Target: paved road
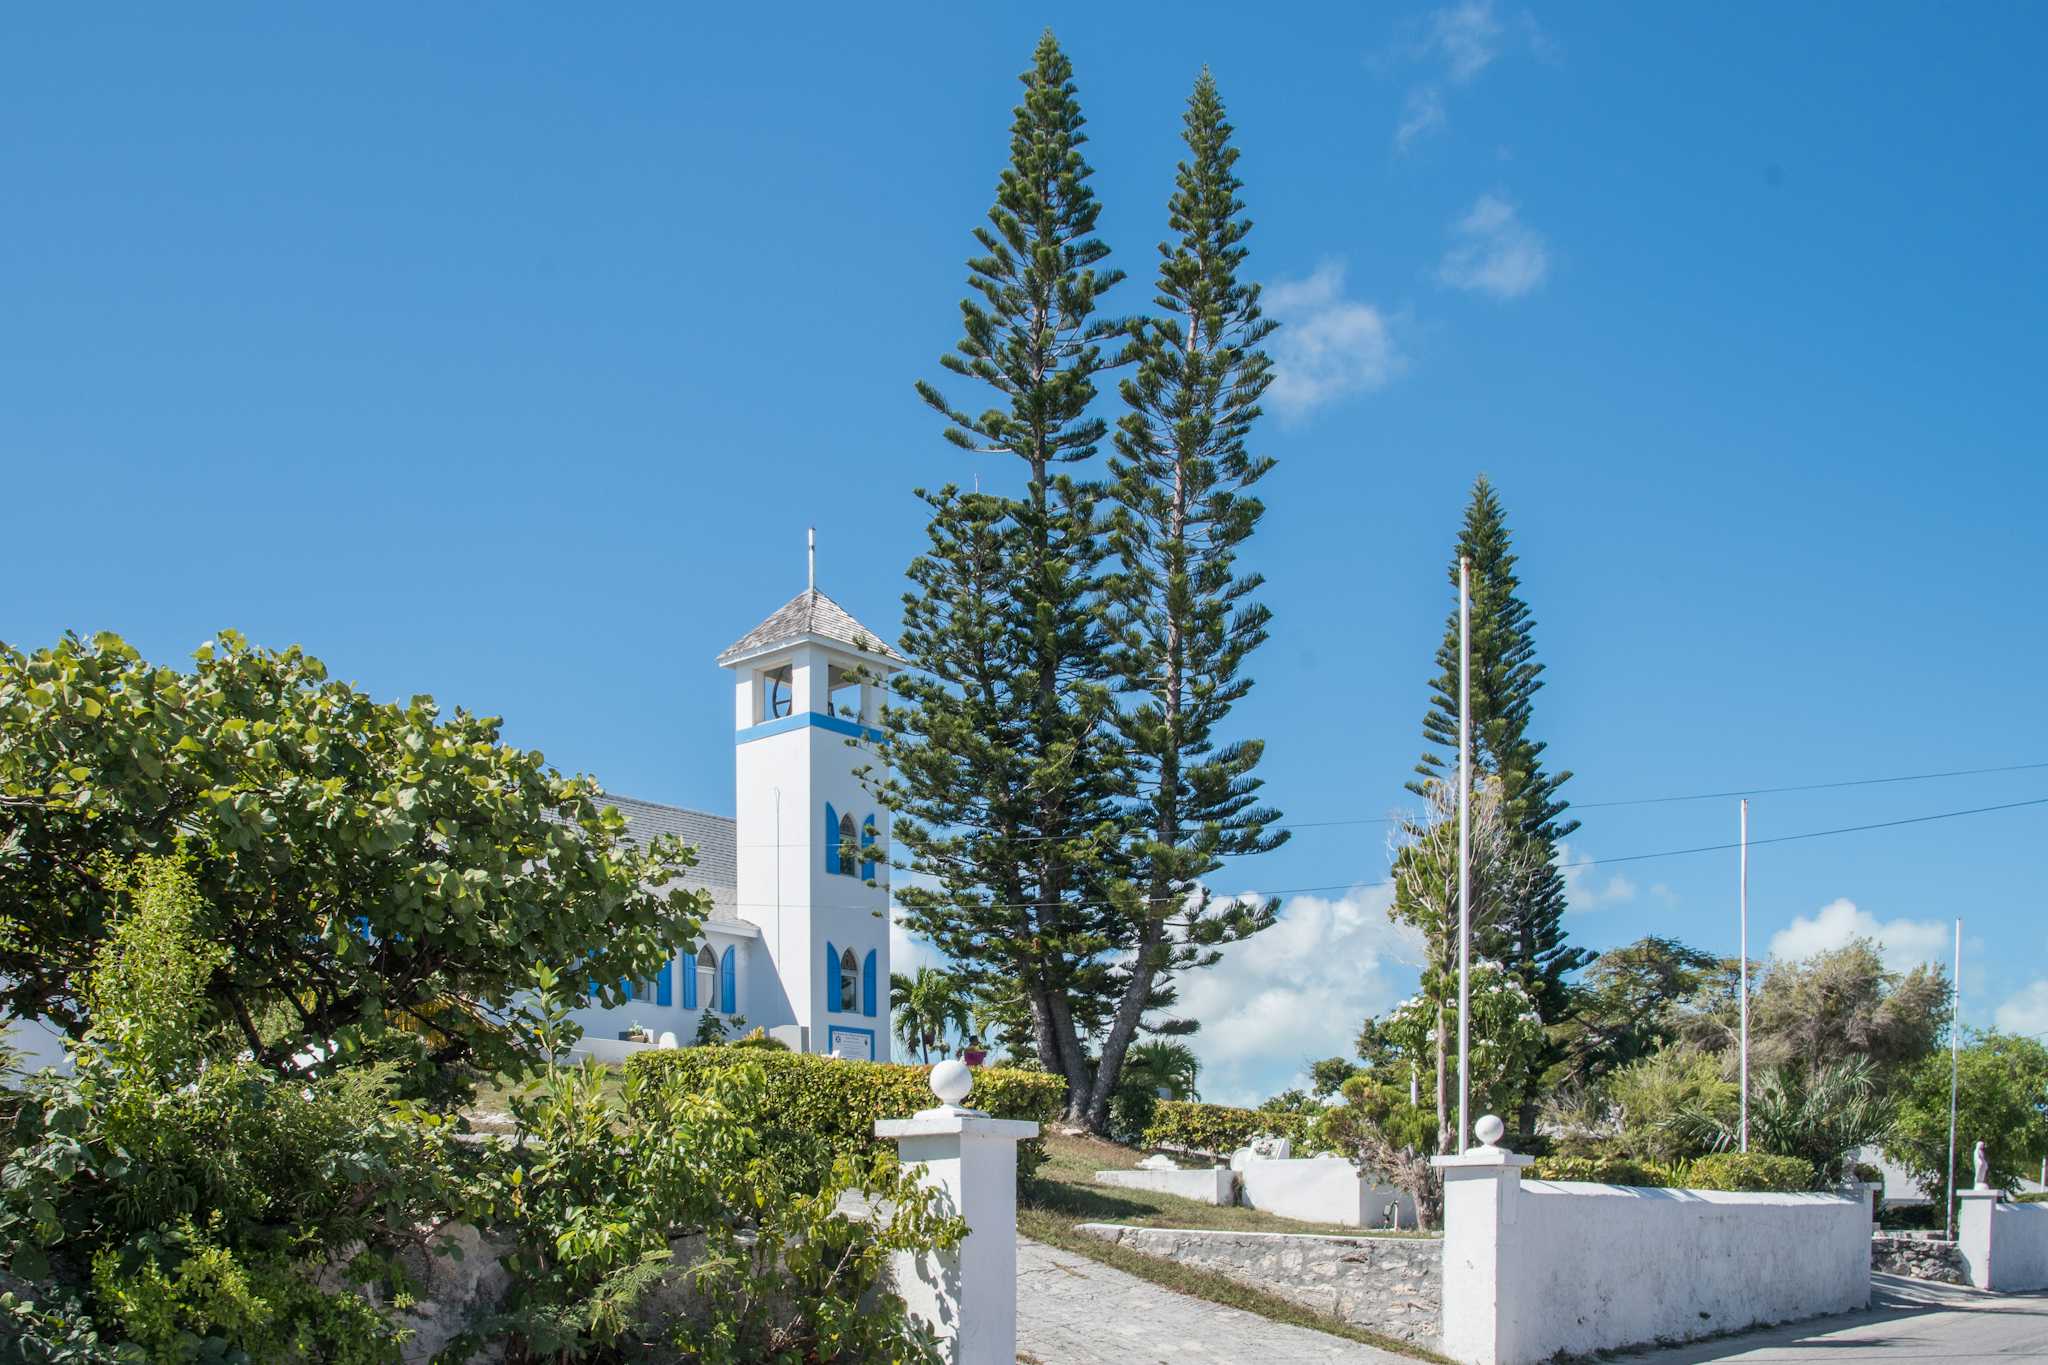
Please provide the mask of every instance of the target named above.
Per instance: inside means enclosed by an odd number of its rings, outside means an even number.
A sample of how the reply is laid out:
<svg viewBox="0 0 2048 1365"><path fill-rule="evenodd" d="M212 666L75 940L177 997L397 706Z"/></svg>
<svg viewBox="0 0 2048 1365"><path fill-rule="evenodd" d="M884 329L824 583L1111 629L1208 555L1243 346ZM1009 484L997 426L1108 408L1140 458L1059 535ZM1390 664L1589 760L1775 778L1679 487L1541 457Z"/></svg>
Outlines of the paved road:
<svg viewBox="0 0 2048 1365"><path fill-rule="evenodd" d="M1414 1360L1323 1333L1273 1322L1257 1315L1182 1295L1088 1259L1019 1237L1018 1242L1019 1359L1046 1365L1343 1365L1418 1365Z"/></svg>
<svg viewBox="0 0 2048 1365"><path fill-rule="evenodd" d="M1632 1354L1619 1359L1651 1365L1689 1365L1696 1362L1798 1362L1802 1365L1861 1365L1865 1362L1904 1365L1908 1362L1939 1362L1943 1365L2006 1365L2025 1360L2048 1361L2048 1294L1996 1295L1885 1275L1875 1275L1870 1310L1735 1336L1719 1342Z"/></svg>

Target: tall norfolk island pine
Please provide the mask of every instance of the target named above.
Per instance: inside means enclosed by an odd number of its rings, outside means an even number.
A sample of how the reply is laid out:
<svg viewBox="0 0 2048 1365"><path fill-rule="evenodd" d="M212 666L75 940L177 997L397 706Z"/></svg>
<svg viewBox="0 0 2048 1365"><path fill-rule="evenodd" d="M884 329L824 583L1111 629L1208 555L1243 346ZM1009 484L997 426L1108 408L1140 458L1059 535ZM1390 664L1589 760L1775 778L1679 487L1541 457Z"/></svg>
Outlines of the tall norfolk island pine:
<svg viewBox="0 0 2048 1365"><path fill-rule="evenodd" d="M1568 976L1594 955L1566 944L1562 921L1566 906L1565 882L1554 856L1557 844L1577 828L1558 792L1571 773L1545 773L1542 762L1545 745L1529 736L1534 694L1542 685L1529 608L1521 598L1504 510L1492 484L1482 475L1474 484L1449 572L1455 590L1459 556L1471 561L1471 691L1474 770L1497 776L1508 818L1532 844L1542 868L1497 922L1505 937L1505 965L1522 982L1546 1026L1562 1020L1569 1006ZM1416 770L1421 780L1409 786L1420 794L1432 780L1454 780L1458 742L1459 640L1455 606L1438 653L1430 707L1423 720L1426 750ZM1526 1133L1533 1124L1535 1086L1526 1087L1520 1128Z"/></svg>
<svg viewBox="0 0 2048 1365"><path fill-rule="evenodd" d="M1261 316L1258 285L1240 279L1251 223L1243 217L1231 130L1211 75L1202 72L1183 118L1188 157L1179 164L1168 222L1177 239L1161 245L1155 304L1163 313L1134 325L1129 353L1137 370L1119 386L1127 408L1115 440L1112 535L1123 571L1112 582L1119 671L1130 702L1117 718L1143 794L1127 847L1136 886L1141 890L1133 954L1121 977L1089 1111L1099 1127L1129 1044L1147 1010L1172 1004L1171 975L1216 962L1219 947L1271 926L1279 903L1212 902L1202 879L1220 869L1223 857L1268 851L1287 837L1268 828L1278 813L1257 803L1262 740L1217 744L1216 729L1253 684L1241 671L1245 658L1265 637L1270 611L1251 599L1263 577L1238 571L1237 554L1263 515L1263 504L1246 491L1272 467L1272 459L1248 453L1246 442L1273 370L1259 343L1276 325Z"/></svg>
<svg viewBox="0 0 2048 1365"><path fill-rule="evenodd" d="M908 926L932 940L977 985L1007 977L1022 987L1041 1061L1069 1080L1068 1118L1083 1121L1094 1078L1073 1003L1104 989L1103 957L1126 944L1110 900L1119 860L1120 803L1130 778L1115 741L1098 492L1063 469L1093 456L1108 427L1088 413L1116 324L1096 316L1099 295L1121 276L1100 266L1109 248L1092 235L1099 210L1080 149L1085 139L1070 64L1049 32L1039 41L1013 121L1010 158L969 266L972 295L961 303L964 335L943 366L987 388L995 403L975 417L924 382L917 390L948 422L946 438L969 450L1014 455L1026 475L1022 497L944 489L928 494L930 547L910 566L902 649L915 666L896 682L905 705L888 709L883 752L895 771L877 792L898 814L894 836L910 867L937 884L898 890Z"/></svg>
<svg viewBox="0 0 2048 1365"><path fill-rule="evenodd" d="M1267 469L1242 447L1268 377L1255 289L1236 283L1243 233L1222 109L1205 78L1189 108L1187 162L1171 207L1179 245L1162 248L1159 320L1126 325L1096 318L1097 298L1121 276L1104 268L1070 65L1049 34L1039 43L1012 129L1011 156L970 268L974 296L962 303L965 337L942 364L993 391L997 404L975 417L924 383L918 392L949 419L947 437L967 449L1016 455L1025 471L1024 494L931 492L928 550L911 565L903 651L918 667L900 677L883 750L896 771L880 788L908 864L937 885L900 888L909 928L931 939L974 982L1023 992L1040 1060L1068 1078L1068 1121L1103 1126L1128 1046L1146 1011L1171 1005L1171 973L1215 960L1215 947L1271 923L1272 906L1209 908L1196 883L1225 854L1270 848L1269 813L1255 808L1257 744L1214 747L1213 728L1248 685L1236 668L1264 635L1265 612L1245 600L1259 580L1236 575L1231 559L1261 511L1241 490ZM1094 456L1107 424L1090 414L1107 339L1128 332L1137 369L1117 439L1112 511L1100 487L1061 469Z"/></svg>

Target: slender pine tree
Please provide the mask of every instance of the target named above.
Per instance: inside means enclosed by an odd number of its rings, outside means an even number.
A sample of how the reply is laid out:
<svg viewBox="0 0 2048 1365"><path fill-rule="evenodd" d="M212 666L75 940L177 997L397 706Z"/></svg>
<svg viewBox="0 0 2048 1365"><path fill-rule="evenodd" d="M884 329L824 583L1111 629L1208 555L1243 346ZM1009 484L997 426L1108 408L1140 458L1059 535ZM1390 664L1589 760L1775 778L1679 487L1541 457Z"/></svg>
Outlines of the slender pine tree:
<svg viewBox="0 0 2048 1365"><path fill-rule="evenodd" d="M1109 248L1094 235L1099 209L1082 152L1084 122L1068 60L1049 31L1039 40L1013 120L1010 157L969 265L972 294L961 303L964 337L940 364L982 388L991 404L975 416L927 382L917 392L947 420L946 439L971 451L1015 457L1022 495L943 489L923 496L931 508L928 550L911 565L903 651L916 668L898 676L899 704L886 711L883 753L895 771L875 789L898 815L894 838L908 865L934 884L899 890L908 925L949 955L975 987L1011 979L1024 991L1040 1060L1069 1081L1068 1118L1084 1123L1094 1079L1087 1008L1107 991L1108 959L1128 947L1129 879L1120 872L1120 807L1130 790L1129 763L1113 733L1113 673L1103 585L1107 548L1098 487L1068 471L1095 455L1108 424L1089 414L1099 375L1113 360L1101 347L1123 327L1098 315L1099 298L1122 274L1102 266Z"/></svg>
<svg viewBox="0 0 2048 1365"><path fill-rule="evenodd" d="M1263 515L1263 504L1247 492L1274 463L1246 449L1273 366L1258 345L1276 325L1261 316L1258 285L1240 278L1251 224L1243 213L1231 128L1211 74L1202 72L1183 116L1187 156L1180 164L1167 212L1173 239L1161 245L1155 316L1133 323L1129 352L1136 369L1120 386L1126 409L1115 438L1112 537L1122 569L1110 583L1120 671L1128 702L1117 717L1142 792L1129 838L1131 872L1139 890L1133 952L1111 977L1117 993L1088 1107L1092 1127L1102 1127L1130 1045L1147 1011L1171 1005L1174 975L1215 963L1220 947L1272 925L1278 902L1213 901L1202 881L1229 857L1271 850L1287 836L1268 827L1278 813L1258 803L1260 740L1219 743L1217 730L1253 684L1242 669L1248 654L1265 639L1270 612L1252 598L1262 576L1241 571L1237 555Z"/></svg>
<svg viewBox="0 0 2048 1365"><path fill-rule="evenodd" d="M1509 821L1533 847L1542 870L1499 920L1508 940L1505 965L1521 980L1546 1027L1565 1019L1569 1008L1568 976L1593 958L1591 953L1568 945L1563 924L1567 891L1555 857L1557 844L1578 828L1559 792L1572 773L1544 771L1545 744L1530 735L1534 695L1542 686L1543 665L1535 660L1534 622L1522 597L1504 509L1492 484L1483 474L1474 484L1448 572L1455 593L1461 556L1471 563L1471 705L1474 770L1498 777ZM1455 780L1458 733L1459 639L1455 602L1440 647L1423 728L1426 748L1409 788L1421 795L1430 780ZM1524 1134L1534 1123L1534 1077L1520 1119ZM1539 1064L1546 1068L1558 1059L1546 1053Z"/></svg>

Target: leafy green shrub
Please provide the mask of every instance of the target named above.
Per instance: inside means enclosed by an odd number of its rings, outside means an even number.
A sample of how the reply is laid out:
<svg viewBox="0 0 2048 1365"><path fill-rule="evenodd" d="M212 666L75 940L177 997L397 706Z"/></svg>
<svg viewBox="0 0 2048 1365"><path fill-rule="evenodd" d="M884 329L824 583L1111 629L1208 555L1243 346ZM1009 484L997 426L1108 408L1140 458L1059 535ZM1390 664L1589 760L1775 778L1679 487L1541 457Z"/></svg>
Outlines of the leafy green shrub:
<svg viewBox="0 0 2048 1365"><path fill-rule="evenodd" d="M1141 1138L1144 1146L1176 1149L1225 1157L1257 1137L1269 1135L1287 1138L1298 1145L1305 1144L1312 1122L1320 1115L1266 1111L1195 1102L1161 1101Z"/></svg>
<svg viewBox="0 0 2048 1365"><path fill-rule="evenodd" d="M512 1289L501 1309L445 1355L460 1360L485 1341L508 1337L516 1360L638 1360L664 1342L698 1365L746 1365L750 1362L938 1362L941 1358L929 1326L913 1322L882 1282L891 1253L956 1245L965 1225L938 1212L936 1195L903 1170L892 1150L817 1150L812 1161L791 1162L782 1133L758 1120L775 1109L775 1074L789 1055L721 1047L728 1064L703 1069L691 1086L675 1084L664 1068L629 1067L614 1097L601 1067L550 1068L509 1099L519 1129L504 1162L488 1165L471 1189L479 1218L515 1239ZM866 1219L848 1217L838 1204L850 1192L874 1213Z"/></svg>
<svg viewBox="0 0 2048 1365"><path fill-rule="evenodd" d="M762 1077L757 1111L745 1116L750 1122L783 1135L794 1148L790 1161L807 1165L820 1179L832 1156L894 1149L873 1135L877 1120L908 1117L937 1103L929 1086L929 1067L845 1060L798 1053L716 1047L639 1052L628 1059L625 1070L693 1093L707 1090L722 1073L737 1065L759 1063ZM998 1117L1050 1123L1066 1095L1064 1079L1047 1073L996 1067L976 1068L969 1105ZM1032 1175L1046 1156L1041 1138L1018 1144L1018 1175Z"/></svg>
<svg viewBox="0 0 2048 1365"><path fill-rule="evenodd" d="M1522 1171L1525 1179L1580 1182L1655 1188L1667 1187L1678 1183L1671 1169L1654 1162L1640 1161L1617 1155L1556 1154L1540 1158Z"/></svg>
<svg viewBox="0 0 2048 1365"><path fill-rule="evenodd" d="M1818 1185L1814 1165L1807 1160L1752 1151L1716 1153L1696 1159L1683 1168L1679 1183L1688 1188L1722 1191L1761 1191L1794 1192L1815 1190Z"/></svg>
<svg viewBox="0 0 2048 1365"><path fill-rule="evenodd" d="M431 1129L394 1118L385 1099L389 1073L363 1069L326 1081L287 1083L251 1063L232 1061L198 1021L202 991L222 952L195 932L198 891L183 859L144 857L127 869L102 861L97 873L124 896L79 994L93 1005L94 1029L73 1053L75 1075L44 1073L25 1083L0 1159L0 1283L0 1360L333 1362L356 1365L397 1360L401 1334L354 1292L322 1290L308 1273L348 1252L343 1278L403 1290L394 1255L438 1210L439 1171L453 1155Z"/></svg>

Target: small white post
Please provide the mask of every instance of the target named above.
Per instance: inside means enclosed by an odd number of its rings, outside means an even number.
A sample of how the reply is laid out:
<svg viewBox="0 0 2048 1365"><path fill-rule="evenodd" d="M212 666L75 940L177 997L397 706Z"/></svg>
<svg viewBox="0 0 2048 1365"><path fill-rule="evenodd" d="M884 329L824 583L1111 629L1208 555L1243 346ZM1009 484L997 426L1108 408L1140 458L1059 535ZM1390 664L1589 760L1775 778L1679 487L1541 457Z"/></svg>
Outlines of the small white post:
<svg viewBox="0 0 2048 1365"><path fill-rule="evenodd" d="M1748 800L1742 799L1740 806L1739 906L1740 970L1740 1099L1739 1142L1740 1150L1745 1153L1749 1150L1749 1098L1750 1094L1747 930L1747 860Z"/></svg>
<svg viewBox="0 0 2048 1365"><path fill-rule="evenodd" d="M1460 648L1459 697L1458 874L1459 878L1458 1129L1457 1151L1460 1155L1468 1150L1469 1116L1469 970L1471 915L1471 886L1469 853L1471 776L1471 729L1469 703L1470 663L1470 622L1469 559L1461 556L1459 566L1459 628Z"/></svg>
<svg viewBox="0 0 2048 1365"><path fill-rule="evenodd" d="M1517 1218L1521 1172L1533 1159L1497 1146L1506 1128L1497 1116L1483 1114L1474 1127L1482 1145L1459 1154L1431 1158L1443 1181L1443 1213L1441 1350L1452 1359L1482 1365L1532 1359L1518 1333L1527 1331L1516 1262L1540 1253L1536 1247L1515 1244L1516 1229L1528 1220Z"/></svg>
<svg viewBox="0 0 2048 1365"><path fill-rule="evenodd" d="M1956 1231L1957 1250L1963 1260L1970 1283L1977 1289L2039 1288L2038 1285L2008 1283L1998 1275L1995 1265L1995 1224L2001 1212L2001 1191L1996 1188L1972 1188L1956 1191L1952 1205L1960 1208L1960 1223Z"/></svg>
<svg viewBox="0 0 2048 1365"><path fill-rule="evenodd" d="M904 1165L915 1168L922 1184L939 1190L944 1211L966 1218L968 1234L955 1251L896 1255L893 1264L896 1287L911 1312L927 1321L942 1339L950 1365L1014 1365L1016 1358L1016 1144L1039 1134L1036 1122L1000 1119L960 1106L972 1087L972 1073L960 1059L948 1059L934 1068L929 1082L941 1104L907 1119L878 1121L876 1136L896 1140Z"/></svg>

